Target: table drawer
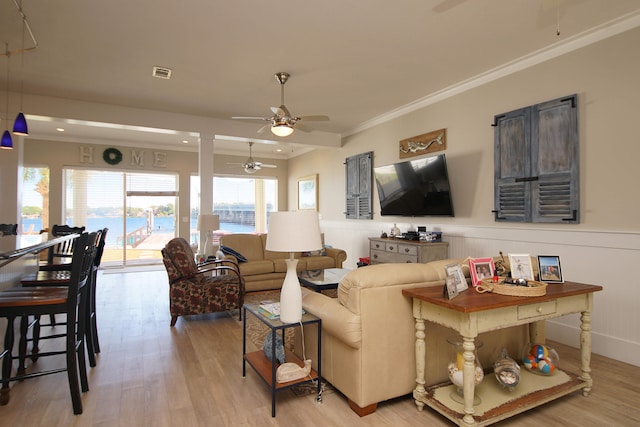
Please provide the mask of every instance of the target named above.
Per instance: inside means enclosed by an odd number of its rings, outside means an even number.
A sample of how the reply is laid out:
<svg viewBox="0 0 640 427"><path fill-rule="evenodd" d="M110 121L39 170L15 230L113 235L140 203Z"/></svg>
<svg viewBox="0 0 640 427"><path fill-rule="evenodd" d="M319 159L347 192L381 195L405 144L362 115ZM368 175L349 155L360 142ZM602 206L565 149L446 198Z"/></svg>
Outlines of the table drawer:
<svg viewBox="0 0 640 427"><path fill-rule="evenodd" d="M400 254L404 255L408 255L417 256L418 252L418 247L414 245L411 245L399 244L397 248L397 252Z"/></svg>
<svg viewBox="0 0 640 427"><path fill-rule="evenodd" d="M370 248L373 250L379 250L383 251L385 250L386 242L376 241L370 241Z"/></svg>
<svg viewBox="0 0 640 427"><path fill-rule="evenodd" d="M378 251L372 250L370 254L370 258L371 264L382 263L416 263L418 260L416 256L399 254L400 253L392 252Z"/></svg>
<svg viewBox="0 0 640 427"><path fill-rule="evenodd" d="M530 319L534 318L548 315L556 313L557 309L557 300L549 301L548 302L536 303L518 306L518 320Z"/></svg>

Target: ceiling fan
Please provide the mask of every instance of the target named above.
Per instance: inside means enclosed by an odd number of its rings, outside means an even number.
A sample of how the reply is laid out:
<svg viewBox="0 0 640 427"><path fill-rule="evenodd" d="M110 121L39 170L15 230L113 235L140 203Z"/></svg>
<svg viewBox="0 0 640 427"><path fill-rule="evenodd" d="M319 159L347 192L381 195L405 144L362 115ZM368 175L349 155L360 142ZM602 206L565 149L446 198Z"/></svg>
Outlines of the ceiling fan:
<svg viewBox="0 0 640 427"><path fill-rule="evenodd" d="M275 168L278 166L269 164L264 164L260 162L255 161L252 156L252 147L255 142L251 141L249 143L249 156L247 160L243 163L227 163L230 165L238 165L243 167L244 171L248 174L253 174L262 168Z"/></svg>
<svg viewBox="0 0 640 427"><path fill-rule="evenodd" d="M276 79L280 84L281 90L281 105L278 107L269 107L274 114L272 117L250 117L236 116L231 118L233 119L266 121L270 123L258 129L258 133L262 133L269 127L275 136L285 137L293 133L295 128L305 132L309 132L313 130L297 123L300 121L328 121L329 117L325 115L297 116L292 116L288 109L284 104L284 86L291 74L284 72L279 72L274 75Z"/></svg>

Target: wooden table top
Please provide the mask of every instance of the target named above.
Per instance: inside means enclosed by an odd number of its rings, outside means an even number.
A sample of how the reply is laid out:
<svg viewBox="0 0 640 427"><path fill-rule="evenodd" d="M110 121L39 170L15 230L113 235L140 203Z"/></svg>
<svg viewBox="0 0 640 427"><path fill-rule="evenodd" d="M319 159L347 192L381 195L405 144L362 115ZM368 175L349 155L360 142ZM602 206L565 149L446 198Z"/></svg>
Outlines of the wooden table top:
<svg viewBox="0 0 640 427"><path fill-rule="evenodd" d="M504 307L549 301L558 298L591 293L603 290L603 286L577 283L573 282L566 282L559 284L549 284L546 288L546 295L530 297L504 295L489 293L478 293L472 285L467 289L451 300L447 299L443 294L443 287L439 286L433 286L421 288L404 289L402 292L404 296L424 301L451 309L459 312L468 313L493 309Z"/></svg>

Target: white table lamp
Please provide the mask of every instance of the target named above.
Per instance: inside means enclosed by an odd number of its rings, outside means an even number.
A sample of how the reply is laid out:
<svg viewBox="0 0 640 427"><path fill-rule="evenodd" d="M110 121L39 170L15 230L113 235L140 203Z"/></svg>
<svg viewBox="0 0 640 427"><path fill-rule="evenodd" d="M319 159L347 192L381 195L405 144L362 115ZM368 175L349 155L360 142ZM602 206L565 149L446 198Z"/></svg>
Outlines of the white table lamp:
<svg viewBox="0 0 640 427"><path fill-rule="evenodd" d="M202 214L198 215L197 224L197 230L206 232L206 237L204 247L201 244L200 251L204 252L204 253L207 258L214 255L213 242L213 231L220 228L219 216L211 214Z"/></svg>
<svg viewBox="0 0 640 427"><path fill-rule="evenodd" d="M296 323L300 321L302 316L302 295L296 269L298 260L294 258L294 252L312 251L322 249L322 244L319 223L318 212L274 212L270 216L266 246L266 250L278 252L290 252L290 257L286 260L287 270L281 291L280 302L280 320L284 323Z"/></svg>

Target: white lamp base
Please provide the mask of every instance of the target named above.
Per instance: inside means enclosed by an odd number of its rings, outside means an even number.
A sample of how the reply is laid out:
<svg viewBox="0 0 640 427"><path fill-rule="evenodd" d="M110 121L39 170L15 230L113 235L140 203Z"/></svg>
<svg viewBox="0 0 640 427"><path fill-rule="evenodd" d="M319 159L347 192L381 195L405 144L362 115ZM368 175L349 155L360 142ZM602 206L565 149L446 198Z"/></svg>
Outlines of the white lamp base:
<svg viewBox="0 0 640 427"><path fill-rule="evenodd" d="M298 260L292 256L286 260L287 267L287 271L281 291L280 300L280 320L284 323L297 323L301 320L302 314L302 298L300 285L296 270Z"/></svg>
<svg viewBox="0 0 640 427"><path fill-rule="evenodd" d="M213 235L212 231L207 231L207 234L204 247L204 251L205 255L207 258L215 255L214 247L213 246Z"/></svg>

